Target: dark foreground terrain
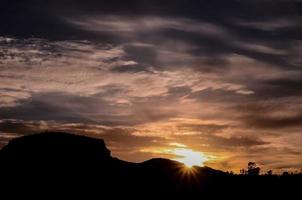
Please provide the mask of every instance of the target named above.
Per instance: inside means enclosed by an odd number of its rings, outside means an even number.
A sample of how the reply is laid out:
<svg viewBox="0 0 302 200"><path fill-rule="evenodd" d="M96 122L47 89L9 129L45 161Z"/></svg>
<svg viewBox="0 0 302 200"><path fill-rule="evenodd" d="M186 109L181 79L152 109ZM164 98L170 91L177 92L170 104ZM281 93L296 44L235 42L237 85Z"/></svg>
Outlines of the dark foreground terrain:
<svg viewBox="0 0 302 200"><path fill-rule="evenodd" d="M51 196L57 199L79 197L101 199L112 199L116 197L138 199L209 199L206 197L221 197L225 199L246 199L267 197L271 199L277 197L284 197L288 199L297 199L301 198L302 180L301 175L278 176L274 175L253 176L245 175L233 175L206 167L195 167L188 169L181 163L165 159L153 159L140 163L129 163L110 156L110 152L106 147L103 140L63 133L46 133L26 136L13 140L0 151L1 195L35 196L44 199Z"/></svg>

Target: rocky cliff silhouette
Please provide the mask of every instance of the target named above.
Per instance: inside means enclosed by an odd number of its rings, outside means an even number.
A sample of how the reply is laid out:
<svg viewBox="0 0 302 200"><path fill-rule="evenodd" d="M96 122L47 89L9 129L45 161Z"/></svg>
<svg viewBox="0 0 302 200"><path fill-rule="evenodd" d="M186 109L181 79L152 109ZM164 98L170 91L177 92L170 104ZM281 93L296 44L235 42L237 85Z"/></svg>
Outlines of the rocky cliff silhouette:
<svg viewBox="0 0 302 200"><path fill-rule="evenodd" d="M217 197L222 195L226 198L241 198L245 196L252 197L261 197L266 196L273 197L283 195L287 196L299 194L299 188L302 182L302 177L298 175L285 177L275 176L246 176L234 175L206 167L195 167L188 169L181 163L172 160L156 158L140 163L132 163L120 160L112 157L103 140L65 133L55 132L48 132L21 137L13 140L0 151L0 172L2 191L23 191L22 195L50 194L48 195L63 194L75 197L82 195L86 197L95 197L107 199L118 197L138 199L173 198L177 199L184 198L189 199L207 197L205 196Z"/></svg>

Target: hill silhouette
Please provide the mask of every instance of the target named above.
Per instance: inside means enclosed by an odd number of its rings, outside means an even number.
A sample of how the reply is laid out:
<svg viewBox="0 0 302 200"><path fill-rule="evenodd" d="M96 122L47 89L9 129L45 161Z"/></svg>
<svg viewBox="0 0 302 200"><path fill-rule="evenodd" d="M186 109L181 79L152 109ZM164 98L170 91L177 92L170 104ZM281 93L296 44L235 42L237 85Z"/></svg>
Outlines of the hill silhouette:
<svg viewBox="0 0 302 200"><path fill-rule="evenodd" d="M32 195L45 194L75 197L81 195L107 199L119 197L137 199L173 198L177 199L184 198L189 199L207 197L205 196L231 198L256 198L265 196L274 197L299 195L302 181L301 175L276 176L260 176L234 175L207 167L193 167L189 169L181 163L166 159L156 158L140 163L133 163L120 160L112 157L103 140L65 133L57 132L48 132L39 134L30 135L14 139L0 151L1 188L5 191L22 191L24 195Z"/></svg>

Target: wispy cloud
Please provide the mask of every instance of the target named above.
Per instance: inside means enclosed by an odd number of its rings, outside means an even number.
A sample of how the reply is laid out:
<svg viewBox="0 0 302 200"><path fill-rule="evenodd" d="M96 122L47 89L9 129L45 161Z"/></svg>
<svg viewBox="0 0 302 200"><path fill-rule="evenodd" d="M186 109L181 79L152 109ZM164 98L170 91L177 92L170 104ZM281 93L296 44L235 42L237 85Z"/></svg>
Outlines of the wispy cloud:
<svg viewBox="0 0 302 200"><path fill-rule="evenodd" d="M1 6L0 19L0 115L1 146L15 136L46 129L70 131L105 138L115 154L125 159L139 161L155 156L165 156L142 150L158 148L164 149L179 146L216 156L217 160L213 160L206 164L223 169L237 169L250 159L254 159L270 167L278 169L290 166L294 168L302 165L298 157L301 153L301 138L302 67L301 54L302 50L300 2L296 1L224 1L178 1L168 2L143 0L120 4L116 1L76 1L71 7L67 1L52 1L47 4L36 2L34 7L29 3L7 1Z"/></svg>

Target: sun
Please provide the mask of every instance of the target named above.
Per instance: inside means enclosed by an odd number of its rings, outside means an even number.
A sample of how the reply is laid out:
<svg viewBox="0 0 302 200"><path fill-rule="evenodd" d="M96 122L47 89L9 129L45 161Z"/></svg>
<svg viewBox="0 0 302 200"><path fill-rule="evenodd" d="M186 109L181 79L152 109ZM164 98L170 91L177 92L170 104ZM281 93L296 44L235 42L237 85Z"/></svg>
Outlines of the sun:
<svg viewBox="0 0 302 200"><path fill-rule="evenodd" d="M208 159L206 155L205 155L201 152L197 152L190 149L180 148L176 148L178 149L174 149L173 152L175 155L179 157L180 158L174 159L185 164L186 166L186 167L190 168L194 166L203 166L204 162L206 162Z"/></svg>

